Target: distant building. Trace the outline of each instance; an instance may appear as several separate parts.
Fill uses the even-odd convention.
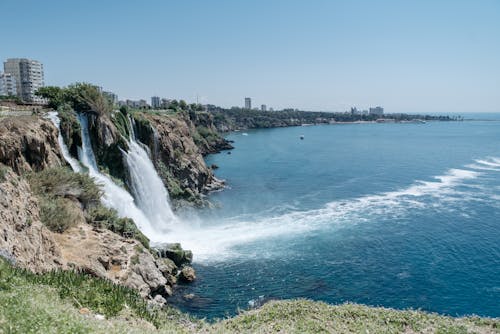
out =
[[[172,100],[170,99],[162,98],[161,101],[161,105],[160,103],[161,108],[166,109],[169,107]]]
[[[263,112],[267,111],[267,106],[264,104],[262,104],[261,107],[261,111],[265,111]]]
[[[147,108],[150,106],[148,105],[146,100],[140,99],[142,100],[137,101],[139,102],[139,108]]]
[[[371,115],[375,115],[380,116],[384,114],[384,109],[382,107],[378,106],[377,107],[371,108],[369,108],[369,114]]]
[[[151,107],[154,109],[159,109],[161,105],[161,102],[160,97],[156,96],[152,96],[154,97],[151,97]]]
[[[144,109],[148,107],[150,107],[149,106],[146,101],[142,99],[137,101],[135,100],[128,100],[127,98],[126,103],[126,105],[131,108],[139,108]]]
[[[44,86],[44,75],[43,66],[41,62],[24,58],[12,58],[6,60],[4,63],[4,72],[10,74],[15,78],[17,95],[20,98],[24,101],[29,102],[42,103],[46,101],[34,94],[40,88]]]
[[[251,98],[249,97],[245,97],[245,109],[249,109],[248,110],[252,109],[251,102]]]
[[[108,99],[111,104],[116,105],[118,104],[118,95],[112,92],[108,91],[102,91],[102,94]]]
[[[270,109],[269,107],[269,111],[272,112],[275,110],[271,107]]]
[[[355,107],[351,107],[350,111],[352,115],[361,115],[362,112]]]
[[[17,89],[16,80],[14,76],[9,73],[0,73],[0,96],[17,96]]]

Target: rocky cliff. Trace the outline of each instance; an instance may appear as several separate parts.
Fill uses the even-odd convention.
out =
[[[11,168],[0,164],[0,254],[2,254],[13,262],[31,270],[37,272],[58,268],[63,264],[59,247],[55,241],[52,234],[40,221],[38,202],[35,196],[31,193],[30,188],[26,181],[21,177],[14,173]],[[0,148],[5,148],[2,142]]]
[[[137,240],[88,224],[89,209],[96,205],[88,201],[84,203],[81,197],[74,194],[82,194],[83,189],[76,189],[78,183],[65,177],[55,177],[52,183],[56,185],[50,189],[43,182],[50,175],[80,175],[69,173],[42,174],[65,164],[57,140],[57,129],[47,120],[37,117],[0,119],[0,218],[0,256],[19,266],[38,272],[56,269],[73,269],[85,272],[138,290],[142,296],[158,296],[157,300],[164,301],[163,297],[169,296],[181,270],[172,260],[155,256]],[[63,202],[65,211],[69,209],[71,222],[67,222],[70,227],[59,233],[49,230],[50,224],[45,223],[41,202],[55,214],[59,213],[51,208],[59,199]],[[117,131],[112,122],[95,120],[93,126],[100,141],[109,147],[116,145]],[[38,186],[36,194],[32,189],[28,181]],[[33,183],[38,178],[44,180]]]
[[[187,113],[183,113],[159,115],[150,113],[135,113],[134,118],[138,139],[149,147],[157,170],[168,189],[171,197],[178,204],[183,201],[203,205],[203,193],[222,187],[222,182],[214,177],[212,170],[206,166],[202,153],[217,150],[206,141],[197,140],[202,146],[197,146],[196,140],[198,133],[196,127]]]
[[[23,117],[16,117],[0,118],[0,162],[11,167],[18,175],[24,172],[39,171],[49,167],[65,165],[65,162],[60,151],[57,140],[57,130],[50,121],[44,119],[36,116],[25,116]]]

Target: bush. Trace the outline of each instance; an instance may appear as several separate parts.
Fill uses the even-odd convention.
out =
[[[70,200],[64,198],[43,196],[39,198],[40,212],[40,221],[52,231],[58,233],[62,233],[77,223],[80,217],[78,210]]]
[[[32,191],[37,195],[43,196],[51,198],[56,197],[76,198],[86,207],[94,203],[98,203],[101,197],[102,192],[98,185],[94,182],[94,179],[85,174],[72,172],[67,167],[57,167],[55,168],[45,169],[39,172],[28,174],[28,178]]]
[[[0,182],[2,182],[6,180],[6,176],[8,172],[9,168],[6,166],[0,163]]]
[[[120,218],[115,210],[107,208],[99,204],[98,206],[90,210],[86,214],[86,219],[87,223],[95,227],[103,229],[107,229],[124,237],[136,239],[145,247],[149,249],[149,240],[137,227],[132,219],[128,218]]]
[[[75,173],[64,167],[58,167],[43,170],[39,172],[27,174],[27,178],[32,190],[39,200],[40,208],[40,216],[41,222],[54,232],[61,233],[77,223],[81,218],[80,210],[77,204],[74,203],[74,199],[78,200],[85,207],[99,202],[102,193],[99,187],[95,184],[93,179],[85,174]]]

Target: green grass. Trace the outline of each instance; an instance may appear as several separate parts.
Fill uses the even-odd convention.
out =
[[[197,320],[172,308],[161,309],[149,306],[135,291],[115,285],[109,281],[74,272],[64,271],[56,271],[38,275],[12,266],[0,258],[0,333],[260,333],[459,333],[500,333],[500,320],[474,317],[466,318],[454,318],[416,311],[400,311],[382,308],[376,308],[353,304],[345,304],[336,306],[305,300],[273,301],[256,310],[247,311],[235,317],[211,323],[201,320]],[[106,320],[96,320],[94,314],[106,314]],[[91,313],[83,315],[77,311],[82,308],[88,308]]]

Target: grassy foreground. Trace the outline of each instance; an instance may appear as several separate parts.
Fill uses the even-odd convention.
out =
[[[0,333],[277,333],[476,333],[500,333],[500,320],[484,318],[454,318],[414,311],[402,311],[351,304],[336,306],[304,300],[276,301],[265,304],[261,309],[245,312],[235,317],[212,323],[195,319],[172,309],[160,309],[146,305],[132,290],[114,286],[109,282],[74,273],[55,272],[42,275],[35,275],[23,270],[16,269],[0,258]]]

